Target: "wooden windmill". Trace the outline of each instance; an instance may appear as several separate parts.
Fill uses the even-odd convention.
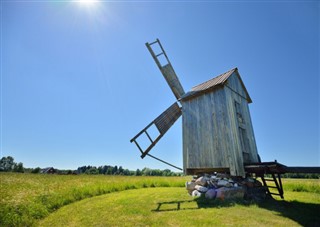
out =
[[[150,43],[145,43],[148,49],[177,100],[173,104],[146,127],[130,140],[137,145],[141,153],[141,159],[147,155],[153,157],[149,152],[182,114],[183,148],[183,169],[185,174],[192,174],[200,170],[228,170],[232,176],[245,176],[244,164],[253,163],[258,162],[258,155],[255,140],[248,104],[252,102],[241,78],[237,68],[232,69],[208,81],[194,87],[186,94],[159,40],[158,39],[154,42]],[[148,148],[142,149],[137,140],[142,136],[146,136],[150,142]],[[158,131],[158,135],[153,139],[148,132],[149,128],[155,126]],[[161,51],[156,54],[155,49]]]

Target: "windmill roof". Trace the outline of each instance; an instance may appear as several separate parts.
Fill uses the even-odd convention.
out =
[[[224,86],[226,82],[231,75],[236,72],[236,74],[238,77],[246,94],[248,102],[251,103],[252,101],[246,89],[238,72],[238,68],[234,68],[209,80],[205,82],[195,86],[180,99],[182,100],[186,100],[200,95],[211,91],[220,86]]]

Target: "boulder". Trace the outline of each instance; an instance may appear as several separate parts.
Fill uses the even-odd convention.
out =
[[[205,194],[205,198],[210,199],[215,199],[216,195],[217,194],[215,189],[209,189]]]
[[[197,190],[200,192],[204,193],[208,191],[208,188],[200,185],[196,185],[195,188]]]
[[[239,177],[232,177],[227,174],[212,174],[210,175],[206,174],[200,177],[194,175],[191,182],[186,182],[186,188],[190,195],[194,197],[199,197],[204,195],[206,199],[210,199],[212,200],[216,198],[221,200],[236,199],[241,199],[250,200],[261,201],[265,199],[267,194],[267,188],[262,187],[262,183],[254,178],[249,176],[245,178]]]
[[[202,193],[196,190],[195,190],[192,192],[192,196],[195,197],[199,197],[203,194]]]
[[[218,187],[231,187],[234,185],[230,182],[228,181],[230,180],[226,180],[222,179],[220,181],[219,179],[217,183]]]
[[[186,182],[185,186],[186,184],[186,188],[188,191],[191,190],[193,191],[195,189],[196,183],[194,182]]]
[[[216,190],[216,198],[219,198],[220,200],[231,199],[242,199],[244,196],[245,192],[244,188],[240,187],[234,187],[230,188],[224,187],[222,187]]]
[[[204,176],[200,177],[194,182],[198,185],[204,186],[208,183],[206,182],[210,180],[210,179]]]
[[[186,184],[185,185],[187,190],[190,195],[192,195],[192,193],[195,189],[196,184],[194,183],[196,182],[186,182]]]

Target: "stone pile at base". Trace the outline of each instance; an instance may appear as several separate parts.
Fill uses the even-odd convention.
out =
[[[186,188],[189,194],[194,197],[198,197],[203,196],[207,199],[213,200],[214,199],[218,199],[222,200],[229,199],[240,199],[260,201],[264,200],[266,197],[266,188],[262,186],[261,182],[253,178],[249,177],[244,178],[240,177],[231,177],[227,174],[216,173],[211,175],[205,174],[199,177],[195,175],[190,182],[186,182]]]

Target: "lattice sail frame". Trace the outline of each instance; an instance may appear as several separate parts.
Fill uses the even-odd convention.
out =
[[[134,137],[130,140],[131,144],[133,141],[141,152],[141,158],[144,158],[148,153],[156,144],[169,129],[177,120],[182,114],[181,108],[177,102],[175,102],[166,110],[161,114],[153,121],[142,130]],[[148,138],[151,144],[144,150],[142,149],[137,140],[137,139],[141,136],[145,134]],[[150,136],[147,130],[154,125],[158,129],[159,133],[159,135],[154,139]]]

